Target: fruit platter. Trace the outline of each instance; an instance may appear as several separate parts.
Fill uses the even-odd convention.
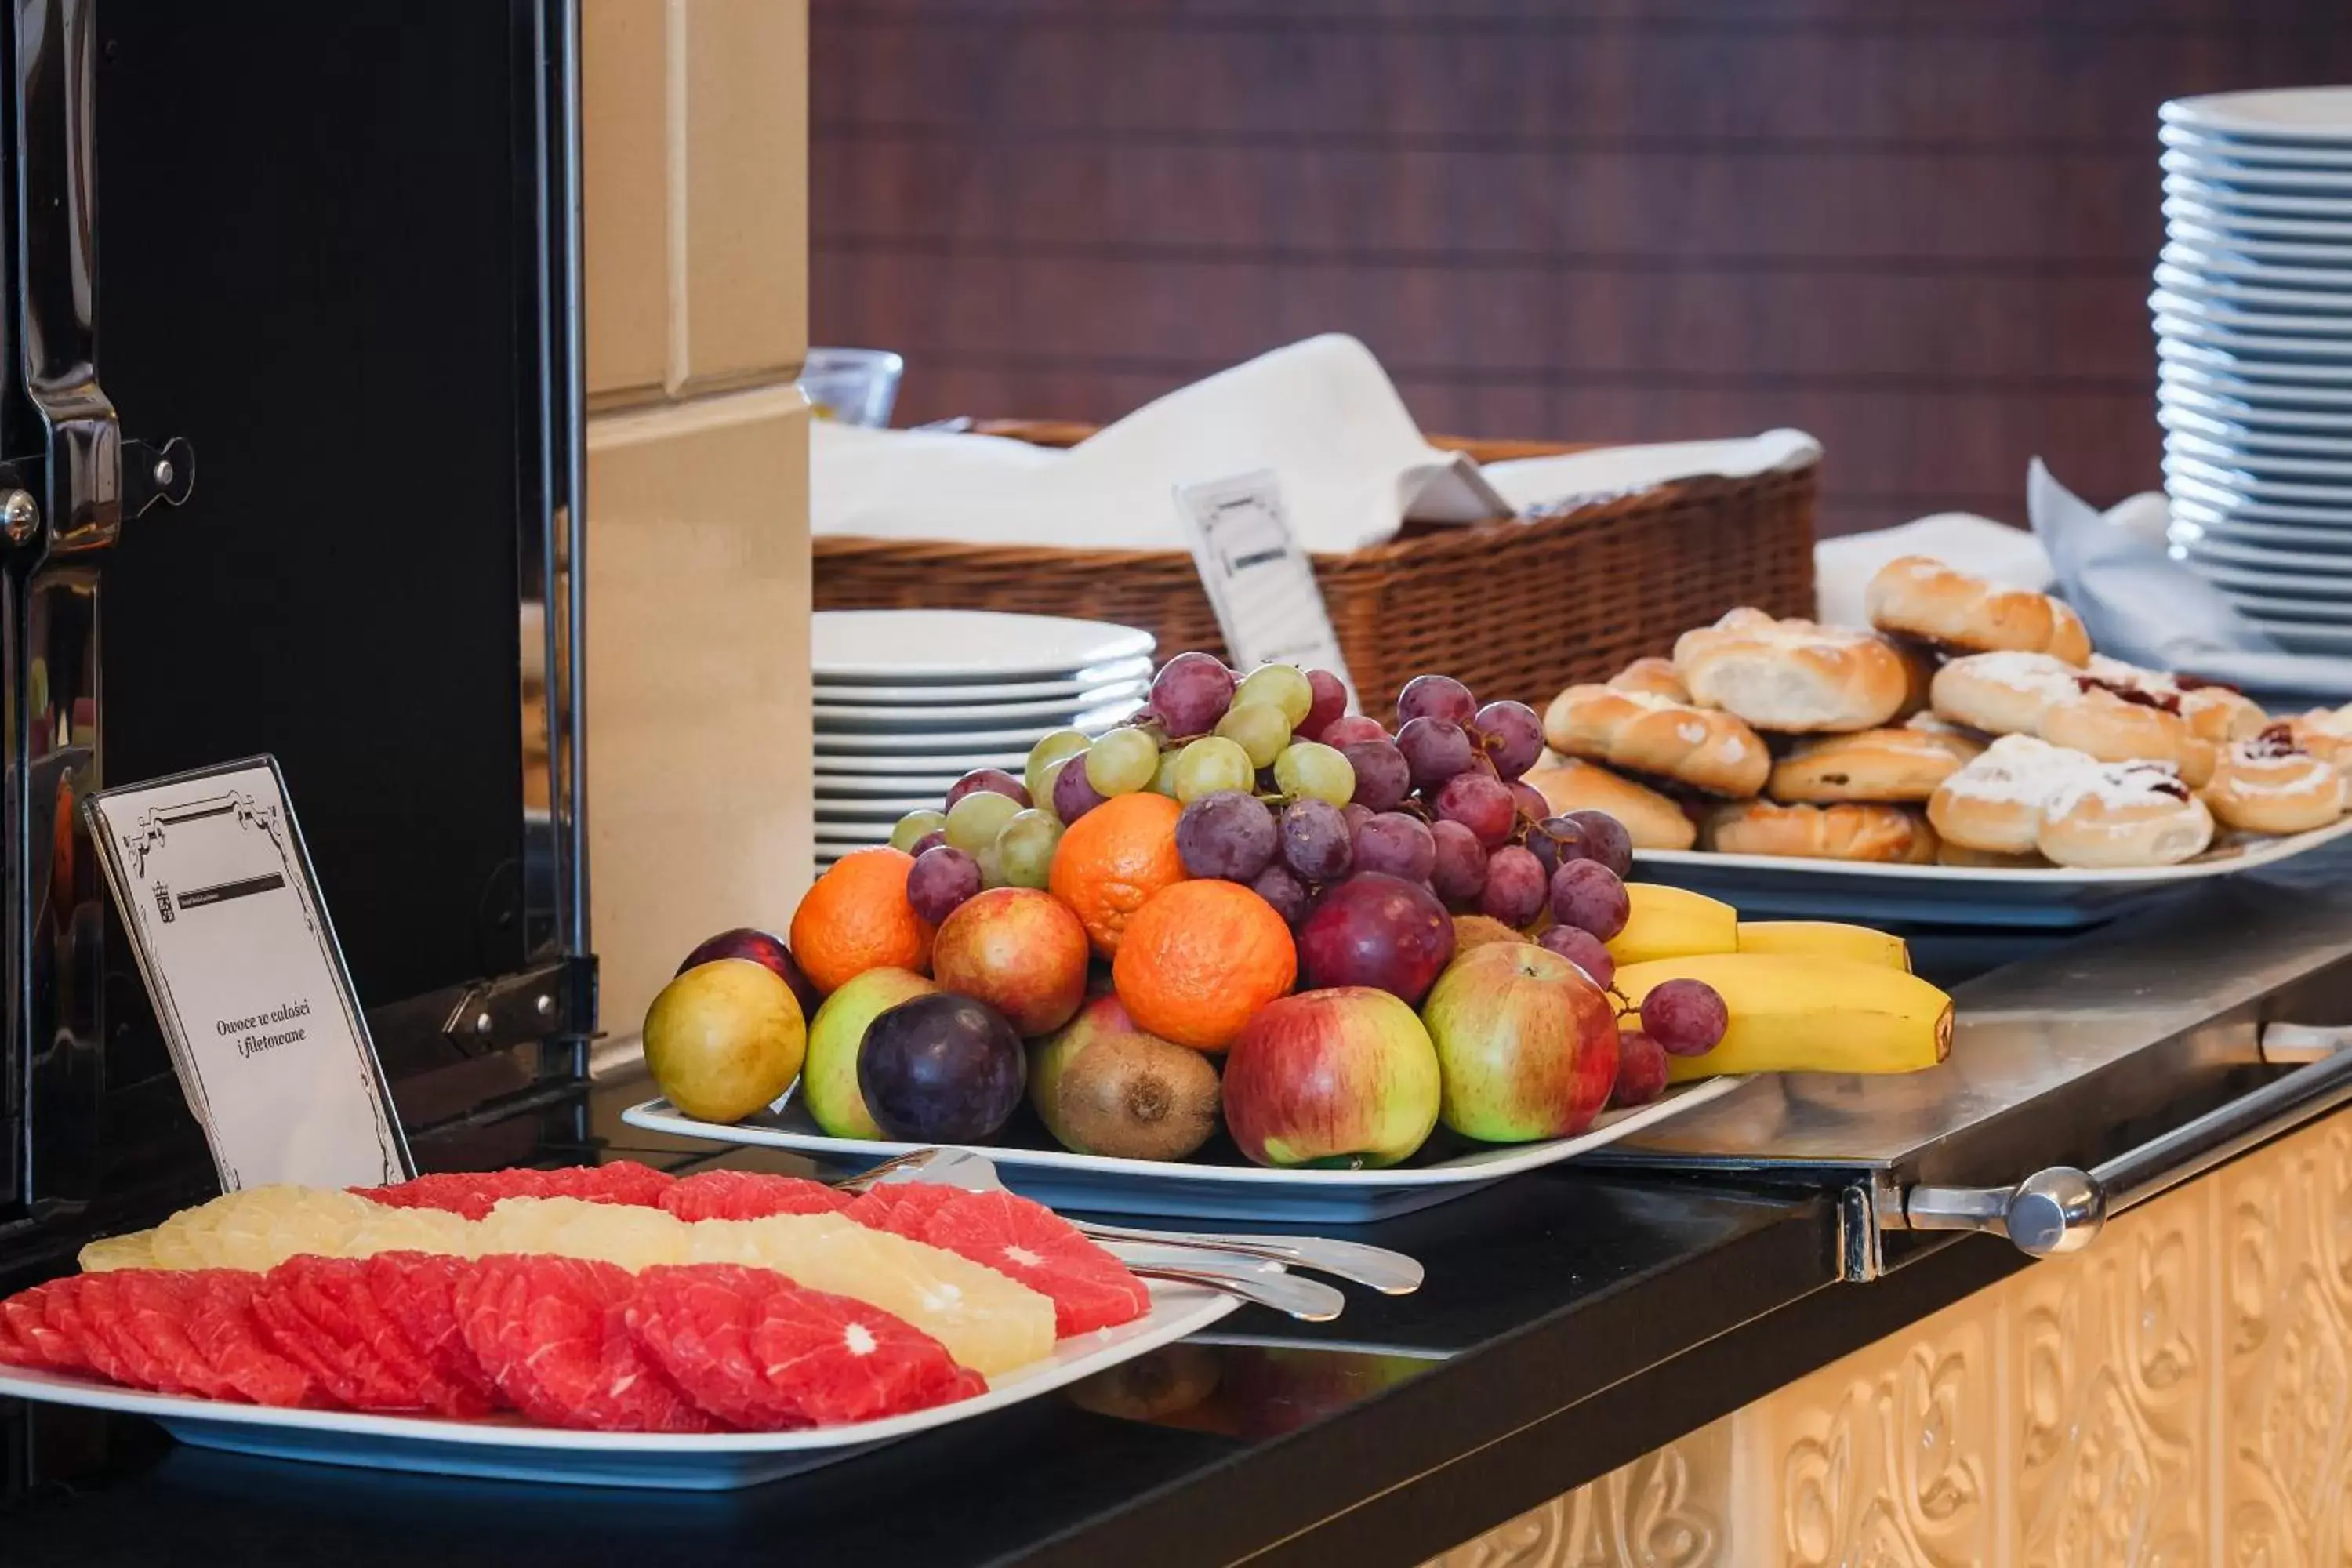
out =
[[[1550,700],[1542,721],[1549,757],[1527,776],[1555,810],[1602,807],[1624,821],[1647,876],[1737,900],[1753,911],[1948,923],[2068,928],[2111,917],[2125,904],[2185,880],[2230,875],[2294,858],[2352,831],[2352,708],[2273,715],[2230,686],[2103,658],[2071,607],[2046,595],[2000,586],[1925,556],[1891,561],[1867,584],[1867,627],[1825,626],[1742,606],[1677,638],[1670,655],[1641,658],[1605,681],[1572,685]]]
[[[752,1484],[1062,1388],[1214,1323],[1239,1301],[1172,1261],[1198,1251],[1097,1245],[1050,1210],[1009,1194],[915,1181],[877,1183],[856,1194],[793,1177],[719,1170],[681,1178],[625,1162],[598,1167],[436,1175],[358,1192],[263,1185],[182,1211],[152,1230],[92,1243],[76,1273],[0,1300],[0,1395],[143,1414],[195,1446],[347,1465],[593,1484],[709,1489]],[[1217,1254],[1218,1269],[1280,1270]]]
[[[1402,688],[1391,722],[1348,711],[1345,687],[1329,672],[1269,663],[1244,675],[1207,653],[1185,652],[1155,670],[1143,709],[1105,733],[1048,733],[1013,773],[983,766],[898,822],[891,842],[845,854],[809,889],[782,937],[742,928],[699,943],[647,1009],[641,1044],[659,1096],[624,1112],[630,1125],[677,1135],[795,1150],[850,1170],[924,1147],[985,1150],[1017,1191],[1074,1208],[1289,1220],[1360,1220],[1422,1206],[1595,1147],[1729,1091],[1742,1074],[1769,1070],[1899,1071],[1935,1065],[1949,1048],[1951,999],[1911,972],[1903,942],[1864,926],[1743,921],[1731,905],[1687,889],[1633,880],[1633,837],[1605,809],[1555,810],[1526,776],[1545,753],[1541,720],[1524,702],[1479,700],[1457,679],[1425,674]]]

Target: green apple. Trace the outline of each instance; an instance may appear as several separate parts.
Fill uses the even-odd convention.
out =
[[[1422,1012],[1443,1073],[1442,1122],[1458,1134],[1489,1142],[1519,1142],[1571,1136],[1583,1132],[1605,1103],[1615,1080],[1619,1026],[1608,995],[1577,964],[1539,946],[1497,943],[1478,947],[1454,960],[1430,992]]]
[[[831,1137],[879,1140],[886,1136],[868,1111],[860,1091],[857,1068],[858,1051],[869,1025],[878,1015],[913,997],[935,992],[939,988],[926,977],[905,969],[877,968],[860,973],[834,992],[820,1006],[809,1030],[806,1064],[802,1076],[801,1098],[822,1130]]]

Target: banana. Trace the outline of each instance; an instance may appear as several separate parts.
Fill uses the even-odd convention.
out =
[[[1627,883],[1630,914],[1625,927],[1605,945],[1620,965],[1697,954],[1737,952],[1739,925],[1737,910],[1730,905],[1688,889],[1653,883]]]
[[[1670,1081],[1756,1071],[1905,1072],[1934,1066],[1948,1056],[1953,1026],[1950,996],[1923,979],[1885,965],[1815,956],[1721,952],[1624,965],[1616,970],[1615,987],[1636,1005],[1656,985],[1674,977],[1701,980],[1723,995],[1729,1025],[1722,1042],[1702,1057],[1669,1057]]]
[[[1817,921],[1739,921],[1738,952],[1834,957],[1909,972],[1912,967],[1906,943],[1902,938],[1864,926]]]

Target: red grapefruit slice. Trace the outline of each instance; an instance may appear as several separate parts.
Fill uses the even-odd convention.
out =
[[[678,1179],[659,1194],[660,1206],[682,1221],[751,1220],[779,1215],[803,1215],[839,1212],[850,1205],[850,1197],[817,1182],[772,1173],[717,1170]]]
[[[1115,1256],[1090,1240],[1047,1207],[1007,1192],[975,1193],[935,1184],[898,1183],[878,1185],[858,1198],[845,1213],[859,1223],[943,1248],[1003,1274],[1050,1298],[1055,1302],[1057,1336],[1064,1338],[1129,1321],[1150,1310],[1149,1289]]]

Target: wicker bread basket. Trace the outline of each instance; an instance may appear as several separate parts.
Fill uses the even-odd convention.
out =
[[[1738,479],[1702,478],[1570,502],[1528,520],[1420,531],[1364,550],[1315,554],[1316,575],[1366,712],[1381,712],[1414,674],[1436,670],[1460,678],[1483,698],[1516,697],[1539,709],[1566,684],[1606,676],[1638,656],[1665,652],[1678,634],[1746,603],[1784,616],[1811,614],[1816,466]],[[1186,551],[1087,550],[831,536],[813,541],[816,608],[955,607],[1072,616],[1139,626],[1154,633],[1161,658],[1190,647],[1224,652],[1219,626]],[[1564,444],[1430,438],[1485,462],[1570,451]],[[1086,425],[995,421],[982,430],[1051,446],[1070,446],[1092,432]]]

